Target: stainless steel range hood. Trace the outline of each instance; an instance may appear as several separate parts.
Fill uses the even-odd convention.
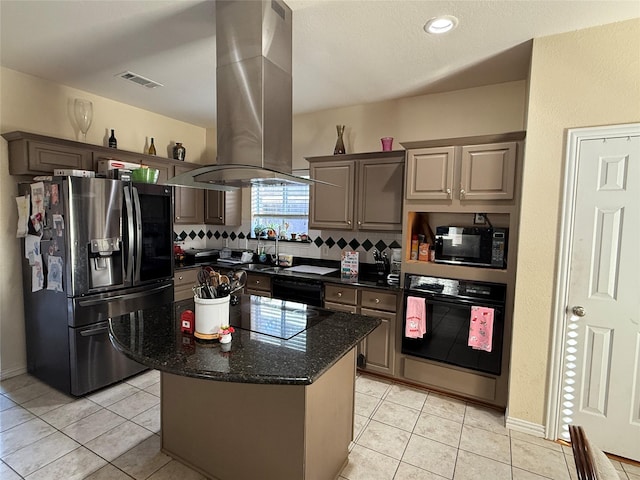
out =
[[[229,190],[254,184],[313,183],[313,181],[292,175],[292,11],[282,0],[216,0],[216,21],[217,67],[216,71],[217,93],[217,164],[205,166],[169,179],[165,184],[217,190]]]

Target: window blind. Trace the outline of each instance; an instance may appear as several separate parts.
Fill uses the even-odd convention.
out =
[[[287,231],[291,233],[305,233],[307,230],[309,210],[309,186],[304,184],[289,184],[284,186],[262,185],[255,185],[251,187],[252,223],[252,230],[258,225],[288,225]]]

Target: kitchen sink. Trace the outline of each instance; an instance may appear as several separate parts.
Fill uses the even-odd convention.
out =
[[[271,273],[276,273],[281,271],[285,269],[284,267],[280,267],[276,266],[274,267],[270,267],[262,269],[261,271]]]
[[[246,270],[253,271],[267,271],[277,267],[273,267],[267,264],[251,263],[249,264],[241,265],[239,268]]]

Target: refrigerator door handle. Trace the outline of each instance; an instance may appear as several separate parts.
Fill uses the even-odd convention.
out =
[[[134,244],[133,244],[135,236],[134,225],[134,212],[132,202],[131,190],[129,186],[124,186],[124,199],[127,218],[127,243],[126,247],[127,255],[125,259],[126,264],[125,273],[125,283],[131,283],[133,279],[134,248]]]
[[[108,298],[103,298],[88,300],[81,300],[78,302],[78,306],[83,307],[89,307],[97,305],[103,305],[107,302],[111,302],[115,301],[132,299],[144,297],[169,288],[173,289],[173,285],[165,285],[167,284],[161,286],[134,293],[129,293],[118,295],[109,296]]]
[[[136,241],[134,279],[135,284],[140,282],[140,273],[142,261],[142,217],[139,197],[137,188],[131,187],[135,207],[136,221],[135,219],[136,237]]]
[[[108,332],[108,323],[106,322],[102,322],[91,328],[80,331],[80,335],[84,337],[91,336],[100,335]]]

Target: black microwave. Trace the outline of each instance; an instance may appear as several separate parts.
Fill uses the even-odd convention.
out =
[[[468,227],[440,226],[436,228],[435,241],[435,262],[462,265],[502,269],[506,268],[508,237],[508,229],[488,227]]]

